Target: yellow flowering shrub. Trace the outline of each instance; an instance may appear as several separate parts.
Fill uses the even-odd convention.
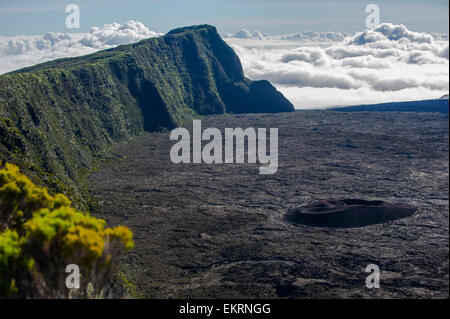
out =
[[[15,217],[19,217],[20,220],[24,218],[29,219],[34,212],[41,208],[53,209],[65,206],[70,206],[71,202],[67,197],[62,194],[58,194],[53,197],[49,195],[47,189],[36,186],[28,177],[20,173],[18,167],[12,164],[6,163],[4,168],[0,170],[0,231],[10,226]]]
[[[126,226],[118,226],[114,228],[105,228],[105,221],[76,210],[66,196],[59,194],[52,196],[46,190],[35,185],[25,176],[20,173],[16,165],[7,164],[0,171],[0,231],[4,229],[0,236],[0,295],[23,297],[87,297],[86,289],[81,288],[75,292],[65,288],[64,281],[66,276],[65,267],[69,264],[77,264],[81,269],[83,287],[94,286],[98,295],[107,286],[116,269],[121,254],[134,246],[132,233]]]

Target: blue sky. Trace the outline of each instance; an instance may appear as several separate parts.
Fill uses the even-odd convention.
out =
[[[0,0],[0,35],[8,36],[24,34],[29,35],[50,32],[81,32],[88,31],[90,27],[114,22],[123,23],[129,20],[141,21],[152,30],[159,32],[166,32],[176,27],[187,25],[207,23],[217,26],[220,33],[233,32],[242,28],[270,33],[290,33],[300,31],[344,31],[348,32],[359,31],[365,28],[365,6],[371,2],[379,5],[381,12],[381,22],[403,23],[409,30],[418,31],[448,33],[449,18],[448,14],[449,0],[395,0],[391,1],[383,0],[362,1],[358,0],[340,0],[336,1],[326,0],[307,1],[303,0],[228,0],[224,1],[210,0],[127,0],[70,0],[66,1],[56,0]],[[78,4],[81,10],[81,29],[66,29],[65,24],[66,15],[65,6],[71,3]]]

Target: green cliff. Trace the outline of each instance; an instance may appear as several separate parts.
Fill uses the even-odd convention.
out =
[[[78,193],[77,182],[83,169],[92,167],[94,159],[103,156],[105,151],[112,142],[131,138],[145,131],[171,129],[198,115],[229,113],[274,112],[294,111],[292,104],[267,81],[251,81],[245,77],[239,59],[231,48],[222,40],[214,27],[205,25],[176,29],[159,38],[153,38],[80,57],[57,60],[23,69],[0,76],[0,158],[17,163],[55,190],[65,192],[75,198]]]

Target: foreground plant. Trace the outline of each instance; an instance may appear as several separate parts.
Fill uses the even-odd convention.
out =
[[[120,257],[124,252],[131,249],[134,245],[131,231],[126,227],[105,228],[105,221],[79,211],[72,207],[69,199],[60,193],[52,197],[45,189],[34,185],[29,178],[19,172],[19,167],[7,163],[0,171],[0,296],[24,298],[85,298],[105,296],[111,283],[111,278],[117,270]],[[67,265],[76,265],[80,271],[80,288],[67,289],[66,280],[67,276],[66,269]]]

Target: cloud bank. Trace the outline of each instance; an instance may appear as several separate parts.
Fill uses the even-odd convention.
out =
[[[449,52],[448,35],[412,32],[402,25],[384,23],[373,29],[353,34],[334,32],[302,32],[280,35],[269,35],[256,31],[240,30],[224,37],[240,57],[246,76],[254,80],[265,79],[270,81],[299,109],[322,108],[332,106],[414,100],[436,98],[448,93],[449,87]],[[124,44],[137,42],[143,39],[163,35],[147,28],[143,23],[130,21],[124,24],[115,23],[93,28],[88,33],[50,33],[40,36],[0,37],[0,74],[57,58],[78,56]]]
[[[251,32],[245,29],[241,29],[233,33],[228,33],[223,37],[228,38],[248,39],[259,40],[283,40],[290,41],[309,42],[307,41],[316,42],[343,41],[346,37],[351,35],[350,33],[336,32],[316,32],[312,31],[300,32],[285,34],[271,35],[262,33],[258,31]]]
[[[310,33],[309,42],[288,46],[284,43],[278,47],[265,36],[260,45],[255,45],[246,41],[236,41],[236,35],[230,43],[241,59],[246,75],[253,80],[266,79],[270,81],[299,109],[322,108],[332,106],[439,98],[449,90],[449,44],[443,35],[436,41],[436,35],[414,32],[401,25],[384,23],[375,28],[344,37],[339,41],[332,40],[325,44],[316,44],[312,41],[323,42],[324,38],[334,39],[338,36],[328,36],[326,32],[319,36]],[[279,36],[278,39],[283,40],[288,38]],[[268,42],[267,46],[262,45],[264,41]],[[245,36],[246,40],[255,38]]]
[[[134,21],[129,21],[124,24],[113,23],[105,25],[101,27],[92,27],[88,33],[53,33],[51,32],[41,36],[27,36],[5,37],[0,36],[0,57],[2,62],[0,65],[0,74],[39,63],[49,61],[57,58],[78,56],[91,53],[119,45],[137,42],[143,39],[163,35],[148,29],[144,24]]]

